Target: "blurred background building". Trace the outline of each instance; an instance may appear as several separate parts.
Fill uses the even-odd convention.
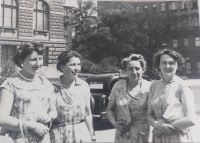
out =
[[[178,24],[174,25],[171,29],[172,32],[175,31],[181,32],[181,35],[175,36],[172,39],[172,40],[167,43],[163,43],[162,48],[170,47],[177,51],[179,51],[183,56],[185,60],[185,74],[190,77],[200,77],[200,35],[199,14],[199,5],[200,1],[196,0],[192,0],[172,1],[154,1],[156,2],[148,1],[134,1],[130,2],[130,0],[118,1],[102,1],[98,0],[98,6],[102,6],[102,7],[107,9],[112,8],[116,8],[121,5],[125,2],[131,5],[135,8],[135,12],[152,12],[164,14],[175,14],[179,16],[180,18]],[[142,51],[139,52],[142,53]]]

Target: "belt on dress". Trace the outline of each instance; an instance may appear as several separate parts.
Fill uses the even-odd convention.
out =
[[[69,123],[65,122],[67,123],[54,124],[54,125],[58,127],[63,126],[70,125],[74,125],[82,123],[86,120],[85,119],[81,119],[83,120],[75,121]]]

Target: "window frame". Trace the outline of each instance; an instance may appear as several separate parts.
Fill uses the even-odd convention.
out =
[[[18,9],[19,11],[18,5],[18,1],[16,0],[9,0],[12,1],[12,5],[9,5],[5,4],[5,1],[7,0],[2,0],[1,9],[1,17],[2,23],[1,21],[2,25],[0,26],[4,27],[11,28],[15,29],[18,28]],[[11,27],[6,25],[5,26],[4,20],[5,22],[5,8],[7,8],[11,9]],[[15,22],[16,26],[14,28],[13,26],[13,9],[17,10],[16,11],[16,24]],[[13,6],[13,1],[15,1],[16,5],[17,6]]]
[[[190,43],[189,45],[189,38],[184,38],[183,41],[184,41],[183,44],[184,42],[184,47],[189,47]]]
[[[170,2],[169,10],[172,11],[178,10],[177,9],[177,3],[175,2]]]
[[[161,12],[165,12],[166,11],[166,7],[165,3],[161,3],[160,8],[161,6]]]
[[[186,74],[191,74],[192,73],[191,66],[191,61],[190,57],[186,57],[185,60],[185,70]],[[187,67],[187,65],[188,65],[188,66]]]
[[[195,47],[200,47],[200,37],[195,37]]]
[[[35,19],[35,25],[34,30],[37,31],[49,31],[49,24],[50,26],[49,22],[50,12],[49,5],[45,2],[41,0],[37,0],[35,3],[34,9]],[[38,29],[38,13],[42,13],[43,17],[43,28],[42,29]],[[38,2],[42,2],[42,4],[44,4],[46,6],[47,10],[45,11],[43,6],[43,10],[39,10],[38,7]],[[46,14],[46,18],[47,22],[46,20],[47,26],[46,24],[47,28],[45,30],[45,16]]]
[[[178,39],[174,39],[172,40],[173,44],[173,48],[178,48]]]

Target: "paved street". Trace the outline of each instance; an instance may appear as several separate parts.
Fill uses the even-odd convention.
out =
[[[115,131],[110,124],[107,123],[103,123],[99,125],[95,125],[95,130],[97,141],[98,142],[114,142],[114,135]],[[190,79],[186,81],[192,86],[194,92],[195,106],[197,114],[200,115],[200,79]]]

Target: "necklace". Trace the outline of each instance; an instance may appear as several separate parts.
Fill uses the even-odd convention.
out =
[[[23,79],[24,79],[28,81],[34,81],[34,78],[32,79],[27,78],[22,75],[20,71],[19,74]]]

